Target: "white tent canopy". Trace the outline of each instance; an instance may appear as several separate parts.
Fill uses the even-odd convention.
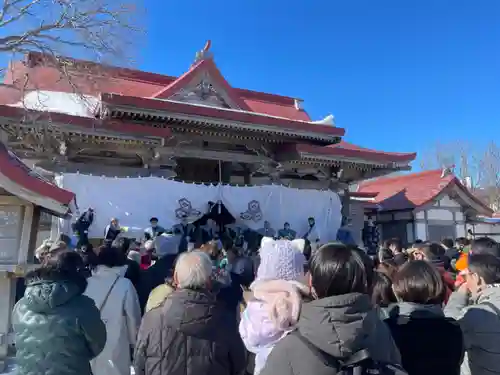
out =
[[[115,178],[94,176],[79,174],[63,174],[56,179],[59,186],[76,194],[78,206],[82,211],[92,206],[95,211],[95,218],[89,233],[89,238],[102,238],[105,227],[113,217],[118,218],[122,226],[145,228],[149,225],[149,219],[154,216],[159,218],[161,226],[169,229],[186,217],[188,221],[195,221],[208,211],[208,202],[222,202],[238,223],[254,230],[262,228],[265,220],[269,221],[275,230],[282,229],[285,222],[289,222],[292,229],[296,231],[299,237],[307,233],[309,216],[316,219],[316,230],[322,242],[334,240],[341,223],[341,202],[336,192],[305,189],[295,189],[277,185],[239,187],[227,185],[190,184],[156,177],[138,178]],[[61,222],[61,232],[68,232],[69,227],[68,223]]]

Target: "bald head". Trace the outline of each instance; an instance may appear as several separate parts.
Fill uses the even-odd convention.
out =
[[[174,280],[178,288],[191,289],[199,289],[209,287],[212,273],[212,263],[210,258],[206,253],[199,251],[191,251],[193,252],[182,253],[177,260],[174,273]]]

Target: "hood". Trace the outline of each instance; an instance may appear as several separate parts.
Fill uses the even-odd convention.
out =
[[[307,296],[309,291],[307,287],[299,282],[280,280],[273,280],[269,281],[256,281],[250,286],[255,298],[263,303],[263,306],[273,326],[280,330],[288,329],[296,324],[298,320],[301,306],[302,297]]]
[[[476,299],[477,303],[490,303],[496,307],[496,308],[500,309],[500,284],[491,284],[493,285],[489,285],[479,293]]]
[[[172,324],[176,325],[179,330],[189,336],[201,336],[210,335],[210,331],[221,328],[209,322],[216,318],[217,311],[215,295],[208,291],[202,290],[196,290],[180,289],[173,292],[168,298],[169,304],[168,316],[174,318]],[[217,323],[220,325],[220,321]]]
[[[440,317],[444,317],[444,313],[442,308],[440,305],[428,304],[419,304],[407,302],[398,302],[390,305],[387,310],[389,317],[394,317],[403,316],[411,318],[419,318]]]
[[[344,295],[329,297],[303,304],[300,319],[297,326],[302,336],[319,349],[337,358],[345,358],[367,346],[367,337],[375,333],[376,328],[380,323],[378,312],[373,308],[368,295],[357,293],[352,293]]]
[[[98,265],[94,270],[92,273],[92,276],[105,276],[103,277],[109,276],[113,276],[113,280],[117,276],[119,276],[124,277],[128,268],[128,265],[119,266],[115,267],[109,267],[102,265]]]
[[[252,293],[252,297],[248,303],[246,308],[242,315],[239,327],[240,334],[247,348],[254,353],[261,349],[277,342],[290,331],[294,329],[298,319],[303,298],[307,298],[308,292],[308,287],[297,282],[290,282],[282,280],[275,280],[273,281],[267,281],[255,282],[251,285]]]
[[[87,284],[86,280],[83,276],[77,277],[73,280],[66,279],[56,271],[44,268],[40,268],[26,275],[26,288],[24,296],[26,307],[31,311],[39,313],[46,313],[51,311],[55,308],[63,305],[67,303],[77,296],[83,294]]]

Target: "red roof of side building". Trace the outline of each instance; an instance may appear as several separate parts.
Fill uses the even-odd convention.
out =
[[[485,211],[491,214],[492,210],[470,192],[460,181],[455,175],[451,174],[443,176],[443,170],[431,170],[422,172],[402,175],[391,177],[380,178],[363,182],[359,185],[357,193],[365,194],[372,193],[377,193],[372,202],[380,204],[382,210],[394,210],[411,209],[419,207],[431,202],[436,198],[447,188],[454,186],[458,187],[471,200]]]
[[[47,210],[56,215],[63,216],[69,212],[69,206],[75,199],[75,194],[69,191],[60,188],[46,180],[42,177],[34,172],[28,167],[3,144],[0,141],[0,186],[10,193]]]

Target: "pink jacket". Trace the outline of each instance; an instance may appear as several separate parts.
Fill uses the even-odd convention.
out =
[[[253,293],[254,299],[248,302],[247,306],[242,315],[239,327],[239,331],[246,348],[251,352],[256,354],[254,375],[258,375],[264,365],[268,355],[276,343],[290,332],[294,330],[294,327],[298,320],[303,296],[309,294],[309,289],[304,285],[295,281],[274,280],[270,281],[265,281],[255,282],[250,286]]]

